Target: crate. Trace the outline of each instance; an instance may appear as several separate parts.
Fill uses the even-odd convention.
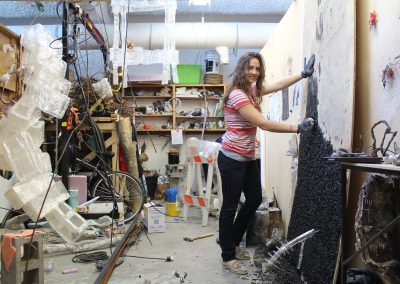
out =
[[[179,80],[177,81],[173,80],[175,84],[198,84],[200,83],[201,73],[201,65],[189,64],[179,64],[177,65],[177,69]]]

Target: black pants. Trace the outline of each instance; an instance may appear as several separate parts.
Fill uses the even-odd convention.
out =
[[[251,218],[254,214],[262,201],[262,192],[259,169],[256,160],[243,162],[235,160],[225,156],[220,152],[218,158],[218,164],[222,181],[223,203],[220,213],[219,222],[219,238],[222,254],[223,261],[227,261],[235,259],[235,246],[239,246]],[[245,196],[245,203],[240,209],[236,217],[235,216],[242,190]]]

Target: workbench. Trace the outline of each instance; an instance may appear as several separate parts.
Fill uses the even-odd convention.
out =
[[[343,230],[342,235],[342,246],[341,250],[342,252],[340,258],[342,264],[341,267],[341,283],[346,283],[346,268],[353,259],[360,254],[372,243],[383,234],[388,231],[394,226],[400,222],[400,215],[395,218],[390,222],[383,228],[373,237],[359,249],[355,251],[352,255],[348,257],[344,260],[343,255],[344,250],[343,249],[344,240],[343,240],[345,224],[346,209],[347,176],[347,170],[352,170],[371,173],[375,173],[388,175],[400,177],[400,167],[392,165],[376,163],[366,163],[348,162],[345,158],[341,159],[340,157],[337,158],[326,158],[329,163],[335,162],[340,164],[341,170],[341,179],[342,201],[342,226]]]

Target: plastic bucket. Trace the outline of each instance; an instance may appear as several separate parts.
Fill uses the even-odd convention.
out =
[[[174,83],[177,84],[198,84],[200,83],[201,75],[201,65],[187,64],[178,64],[177,66],[178,80],[179,78],[178,82],[175,77],[174,79]]]
[[[179,210],[178,212],[178,207],[176,202],[166,202],[166,213],[168,216],[172,216],[175,217],[180,215]]]
[[[178,189],[176,188],[170,188],[166,190],[166,200],[167,204],[168,202],[173,203],[177,201],[177,199]]]

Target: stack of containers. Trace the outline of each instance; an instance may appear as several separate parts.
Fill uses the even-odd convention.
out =
[[[40,147],[44,139],[44,122],[40,120],[42,111],[58,118],[62,118],[69,104],[68,94],[71,86],[70,82],[64,78],[66,70],[66,63],[62,61],[62,45],[41,24],[28,27],[24,32],[21,38],[21,45],[25,48],[21,61],[21,67],[24,71],[24,82],[26,87],[22,97],[10,110],[7,118],[2,120],[0,124],[0,153],[13,170],[19,182],[6,191],[5,196],[15,208],[23,208],[32,220],[45,217],[50,224],[67,242],[76,240],[83,232],[87,225],[84,219],[65,204],[65,200],[69,198],[69,194],[62,183],[53,181],[51,164],[49,155],[41,151]],[[40,216],[39,212],[48,188],[49,192]]]
[[[176,188],[170,188],[166,190],[166,212],[168,216],[179,216],[179,213],[177,203],[177,196],[179,192],[180,191]]]

